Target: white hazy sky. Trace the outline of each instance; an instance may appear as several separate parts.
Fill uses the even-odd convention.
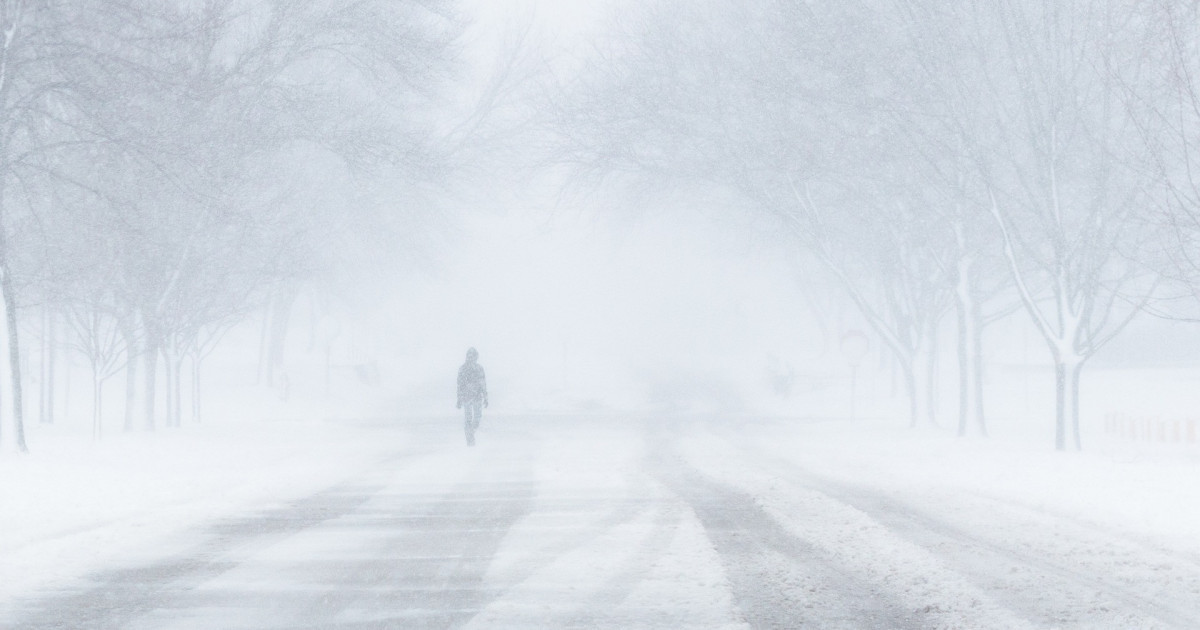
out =
[[[657,383],[696,381],[729,383],[731,388],[751,389],[764,384],[772,355],[800,363],[811,360],[825,348],[816,335],[797,335],[797,322],[812,317],[794,274],[775,245],[759,243],[730,225],[716,226],[689,206],[669,211],[658,204],[633,213],[619,199],[598,191],[585,201],[563,204],[553,186],[530,186],[515,180],[477,194],[443,257],[445,267],[403,291],[389,325],[397,333],[395,357],[402,357],[403,382],[416,383],[414,395],[442,396],[468,345],[478,347],[498,405],[532,408],[597,400],[615,406],[640,404]],[[607,21],[606,2],[473,1],[466,7],[479,13],[471,37],[478,50],[497,42],[506,28],[534,18],[537,37],[550,39],[550,46],[582,44]]]
[[[528,19],[531,15],[541,26],[564,35],[576,35],[585,33],[604,21],[604,17],[615,2],[602,0],[470,0],[463,5],[466,11],[477,17],[479,24],[502,25],[512,20]]]

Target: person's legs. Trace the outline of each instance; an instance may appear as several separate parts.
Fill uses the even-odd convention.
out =
[[[473,419],[473,404],[468,402],[463,405],[464,415],[464,427],[467,446],[474,446],[474,435],[475,423]]]
[[[481,419],[482,411],[482,403],[479,401],[475,401],[477,402],[472,403],[473,413],[473,428],[477,430],[479,428]]]

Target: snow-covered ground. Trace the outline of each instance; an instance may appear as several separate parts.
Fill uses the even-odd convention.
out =
[[[273,422],[188,427],[149,435],[113,436],[96,445],[40,427],[35,455],[0,459],[2,514],[0,621],[37,627],[109,625],[124,627],[623,627],[661,628],[766,627],[1113,628],[1195,627],[1200,615],[1200,450],[1195,444],[1150,444],[1098,439],[1085,453],[1055,453],[1039,441],[958,439],[933,430],[907,430],[894,421],[668,416],[486,416],[476,449],[465,448],[455,416],[369,423]]]
[[[133,564],[190,546],[194,527],[250,509],[306,496],[363,468],[403,445],[370,439],[375,427],[327,422],[281,421],[191,425],[182,430],[164,429],[151,433],[114,434],[96,443],[72,424],[29,426],[32,455],[3,454],[0,465],[0,612],[15,598],[37,589],[60,588],[89,572],[120,564]],[[403,432],[388,431],[388,439],[404,438]]]
[[[928,613],[927,625],[942,627],[1079,627],[1190,627],[1200,620],[1200,454],[1200,445],[1154,445],[1107,442],[1085,453],[1058,453],[1026,443],[957,438],[871,422],[751,420],[693,434],[684,444],[689,463],[748,494],[794,535],[811,543],[868,584],[899,596],[903,607]]]

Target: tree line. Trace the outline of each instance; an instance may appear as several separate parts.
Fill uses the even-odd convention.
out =
[[[757,2],[662,0],[626,10],[609,33],[559,84],[553,102],[554,155],[587,181],[656,182],[733,191],[743,200],[737,208],[770,221],[774,232],[819,272],[836,280],[903,370],[912,425],[933,420],[933,363],[939,327],[951,317],[955,328],[959,374],[958,433],[985,432],[982,341],[987,325],[1014,311],[1025,311],[1054,364],[1056,448],[1080,447],[1079,378],[1083,366],[1140,312],[1178,316],[1197,295],[1200,186],[1196,177],[1200,141],[1200,4],[1192,0],[1001,0],[954,2],[938,0],[761,1]]]
[[[125,378],[124,428],[179,425],[182,415],[183,363],[192,360],[193,405],[199,405],[199,366],[223,333],[255,312],[294,298],[296,286],[327,272],[345,253],[337,250],[355,235],[400,231],[417,211],[401,202],[370,200],[371,187],[387,181],[391,193],[445,177],[451,151],[432,111],[460,66],[459,40],[465,24],[451,1],[429,0],[0,0],[0,291],[5,309],[10,435],[1,435],[25,451],[22,355],[39,356],[42,419],[53,418],[55,357],[66,347],[86,358],[92,377],[93,432],[100,434],[103,385],[117,375]]]

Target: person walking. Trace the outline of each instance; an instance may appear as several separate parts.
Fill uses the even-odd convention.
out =
[[[484,369],[478,362],[478,351],[473,347],[468,349],[466,356],[466,362],[459,368],[457,384],[457,402],[456,407],[464,411],[464,426],[467,445],[472,447],[475,442],[474,435],[479,426],[482,410],[488,406],[488,397]]]

